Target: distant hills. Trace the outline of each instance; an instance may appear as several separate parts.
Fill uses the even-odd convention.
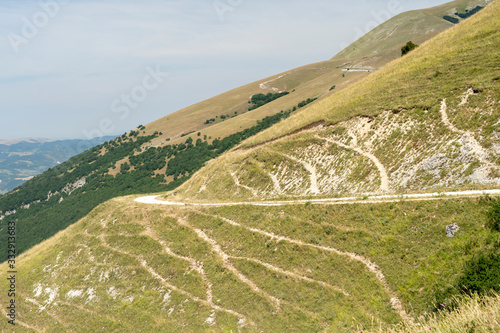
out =
[[[419,44],[433,37],[462,20],[473,15],[486,5],[492,0],[456,0],[434,7],[419,10],[415,10],[402,13],[381,24],[343,50],[332,58],[333,60],[372,57],[376,56],[381,58],[390,57],[395,57],[400,55],[401,44],[405,43],[410,40]],[[453,24],[447,17],[454,17]]]
[[[23,142],[30,143],[42,143],[58,141],[56,139],[44,138],[18,138],[16,139],[0,139],[0,145],[11,145]]]
[[[23,183],[37,175],[42,173],[48,169],[66,161],[71,157],[102,143],[114,139],[114,137],[110,136],[108,137],[98,138],[91,140],[69,140],[37,139],[33,138],[25,139],[0,140],[0,194],[4,194],[23,184]]]

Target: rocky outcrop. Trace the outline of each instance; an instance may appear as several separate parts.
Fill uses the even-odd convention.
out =
[[[454,223],[446,226],[446,234],[448,238],[452,238],[456,235],[454,234],[459,231],[460,227],[455,223]]]

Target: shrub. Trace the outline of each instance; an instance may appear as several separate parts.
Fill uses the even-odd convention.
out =
[[[249,104],[254,104],[248,108],[248,111],[251,111],[262,106],[271,102],[279,98],[289,94],[289,92],[282,92],[280,93],[274,93],[276,94],[268,93],[267,95],[260,93],[252,96],[250,102],[249,100]]]
[[[458,16],[463,19],[467,18],[475,14],[484,8],[485,7],[479,6],[478,6],[473,9],[469,11],[470,10],[466,10],[465,13],[457,13],[457,17]]]
[[[492,291],[500,291],[500,254],[496,253],[488,253],[490,254],[480,256],[472,260],[466,266],[463,274],[458,281],[458,285],[461,291],[467,293],[477,293],[481,294],[488,293]]]
[[[492,198],[488,196],[487,196],[483,198],[482,199],[483,202],[490,206],[486,214],[487,214],[487,224],[486,222],[487,227],[493,231],[495,231],[500,232],[500,198]]]
[[[457,24],[459,21],[459,19],[449,16],[445,15],[447,16],[443,16],[443,20],[444,18],[445,20],[450,22],[454,24]]]
[[[406,55],[408,53],[418,47],[419,46],[415,44],[410,41],[404,46],[403,46],[401,50],[402,56]]]

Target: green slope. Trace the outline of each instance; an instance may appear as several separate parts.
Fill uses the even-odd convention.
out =
[[[487,229],[487,200],[461,198],[423,201],[362,202],[340,205],[241,206],[187,207],[160,207],[135,203],[135,196],[112,199],[95,209],[82,220],[21,255],[16,268],[22,273],[17,286],[19,331],[81,332],[170,331],[194,332],[207,331],[357,332],[379,327],[385,328],[433,310],[459,280],[467,263],[483,253],[498,252],[498,234]],[[297,111],[293,115],[209,163],[174,192],[168,193],[169,199],[218,201],[253,200],[283,196],[307,197],[358,192],[386,192],[381,167],[386,171],[389,191],[472,187],[485,188],[498,185],[499,146],[500,90],[499,84],[500,2],[496,1],[485,9],[360,82]],[[106,148],[117,153],[153,139],[136,135]],[[454,222],[461,228],[453,238],[446,237],[445,227]],[[6,280],[7,263],[0,266],[0,280]],[[6,320],[0,322],[1,331],[11,330]],[[481,184],[472,181],[483,178],[492,182]],[[8,300],[3,296],[0,304],[4,309]],[[93,164],[108,166],[96,158]],[[68,176],[78,170],[67,169]]]
[[[296,113],[288,119],[244,142],[241,148],[222,157],[195,175],[190,182],[176,192],[179,200],[235,200],[285,196],[333,195],[372,192],[395,192],[435,190],[450,188],[485,188],[500,185],[499,126],[500,109],[497,102],[500,96],[499,71],[500,22],[497,18],[499,3],[495,2],[480,12],[361,81]]]
[[[486,6],[492,0],[456,0],[439,6],[426,9],[410,11],[398,15],[386,22],[380,25],[359,39],[335,56],[334,60],[359,58],[372,56],[388,52],[394,55],[400,54],[400,48],[410,40],[419,44],[454,25],[442,18],[447,15],[453,15],[457,12],[465,12],[466,9],[471,9],[477,6]]]
[[[100,206],[78,223],[25,253],[19,260],[16,302],[20,332],[27,326],[49,332],[201,332],[239,331],[246,332],[357,332],[378,326],[387,327],[402,321],[401,312],[390,299],[399,299],[406,313],[413,317],[433,309],[436,293],[451,284],[460,276],[464,263],[492,246],[488,231],[482,227],[486,206],[479,201],[466,199],[436,201],[333,205],[304,205],[273,207],[160,208],[133,203],[131,196],[112,200]],[[445,225],[458,222],[462,230],[452,239],[446,238]],[[6,280],[7,266],[0,264],[0,279]],[[9,331],[7,320],[0,320],[0,331]],[[4,309],[9,298],[1,296],[0,304]]]
[[[101,203],[116,196],[155,191],[165,191],[173,189],[189,178],[208,161],[234,146],[244,139],[271,125],[305,101],[317,98],[311,105],[316,104],[342,91],[367,76],[369,72],[342,72],[344,60],[331,60],[298,68],[233,90],[179,111],[129,133],[108,143],[79,155],[28,182],[15,191],[0,197],[0,230],[0,242],[6,239],[6,222],[16,220],[21,224],[18,248],[21,252],[77,221]],[[277,91],[287,91],[291,93],[249,112],[248,110],[250,96],[260,93],[273,93]],[[396,57],[388,53],[384,58],[378,56],[352,60],[352,65],[378,68]],[[5,253],[0,253],[0,260],[5,260]],[[217,121],[207,123],[210,118]]]

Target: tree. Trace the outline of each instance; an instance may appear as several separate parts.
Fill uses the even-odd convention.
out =
[[[419,46],[419,45],[414,44],[414,43],[410,41],[404,46],[403,46],[401,50],[402,56],[406,55],[408,53]]]

